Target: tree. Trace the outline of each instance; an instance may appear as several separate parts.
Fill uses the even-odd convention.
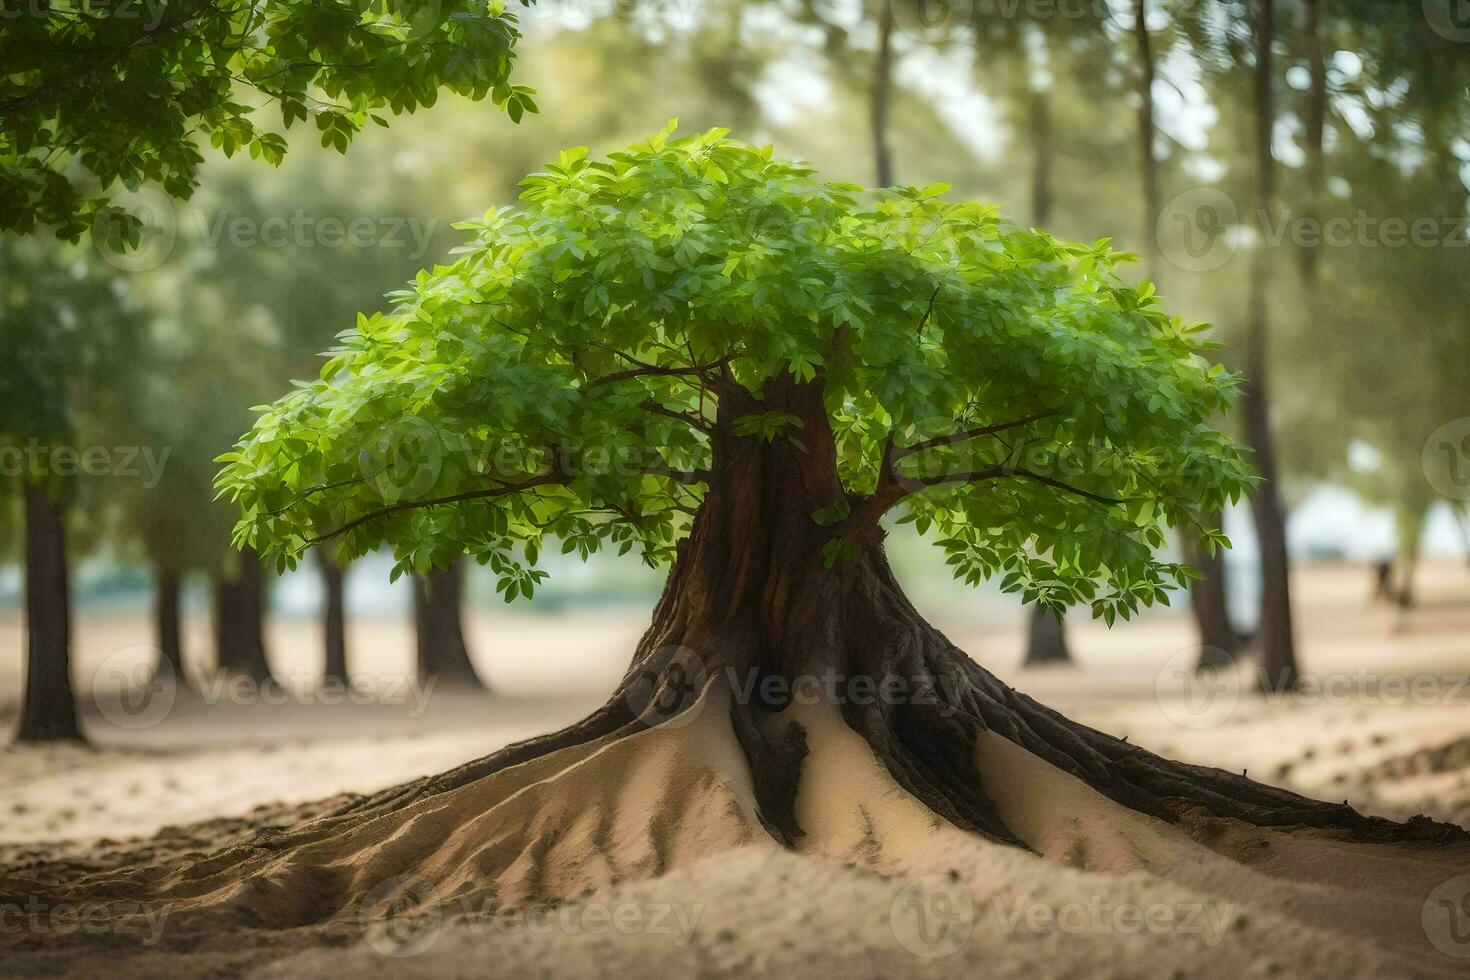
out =
[[[1031,219],[1037,228],[1048,228],[1052,223],[1055,143],[1053,118],[1054,50],[1060,45],[1049,36],[1057,27],[1047,22],[1024,22],[1021,32],[1013,32],[1008,18],[981,18],[976,30],[981,39],[1022,50],[1021,75],[1025,80],[1017,100],[1025,105],[1024,116],[1019,125],[1024,128],[1030,145],[1031,167]],[[1024,666],[1064,664],[1071,662],[1063,614],[1052,607],[1032,605]],[[1074,25],[1076,37],[1063,37],[1063,41],[1094,41],[1101,33],[1101,25],[1084,16]]]
[[[1160,135],[1155,116],[1154,95],[1156,57],[1150,28],[1146,0],[1134,0],[1132,30],[1135,50],[1139,153],[1144,246],[1142,250],[1145,272],[1155,284],[1162,284],[1156,225],[1160,215],[1160,185],[1157,143]],[[1230,664],[1248,639],[1236,630],[1230,619],[1224,555],[1199,536],[1186,530],[1180,537],[1186,561],[1201,574],[1190,586],[1191,609],[1200,637],[1200,667]],[[1216,512],[1206,516],[1204,523],[1212,527],[1221,526],[1224,513]]]
[[[0,345],[9,360],[0,377],[0,447],[21,464],[5,475],[4,492],[23,499],[27,665],[18,741],[81,741],[71,674],[71,612],[68,528],[89,452],[81,443],[97,420],[116,416],[129,382],[128,359],[138,343],[142,326],[124,284],[91,267],[81,252],[46,241],[0,240]]]
[[[581,723],[358,802],[245,860],[282,863],[308,841],[313,859],[350,843],[366,819],[378,829],[413,818],[413,803],[474,784],[513,792],[596,753],[656,744],[632,737],[660,725],[660,744],[696,748],[677,734],[684,713],[699,711],[731,749],[706,763],[748,786],[762,825],[782,842],[803,834],[794,810],[808,745],[795,692],[803,679],[836,678],[819,697],[834,720],[864,740],[899,786],[956,827],[1019,845],[987,792],[975,756],[980,739],[1004,738],[1134,809],[1173,822],[1198,808],[1258,825],[1335,827],[1390,836],[1429,834],[1423,822],[1401,827],[1218,771],[1175,763],[1066,719],[1008,687],[948,642],[910,605],[884,558],[882,518],[894,510],[936,541],[962,580],[999,576],[1003,588],[1054,608],[1081,601],[1109,623],[1159,599],[1189,571],[1153,556],[1168,525],[1181,526],[1243,492],[1252,480],[1233,443],[1207,422],[1227,405],[1237,378],[1203,360],[1196,334],[1114,273],[1119,254],[1003,223],[989,207],[944,201],[942,187],[896,189],[867,204],[856,186],[823,183],[807,168],[713,132],[676,140],[667,132],[597,163],[575,149],[526,181],[522,209],[496,209],[467,227],[476,237],[453,264],[420,274],[393,312],[361,318],[314,382],[276,401],[226,459],[218,487],[244,509],[235,537],[289,568],[308,546],[333,541],[349,555],[390,544],[399,570],[447,565],[465,551],[489,566],[507,599],[532,593],[545,575],[534,565],[548,536],[581,555],[612,544],[673,568],[619,692]],[[434,459],[434,480],[409,497],[365,474],[355,449],[385,427],[413,430],[397,459],[413,470]],[[544,799],[573,818],[583,799]],[[860,696],[851,681],[882,686],[883,696]]]
[[[433,105],[441,87],[476,100],[489,97],[515,120],[536,109],[531,90],[509,83],[518,37],[515,17],[500,5],[474,0],[369,4],[340,0],[174,0],[158,4],[23,5],[7,12],[0,56],[7,68],[0,87],[0,174],[8,193],[0,204],[0,230],[30,231],[51,224],[60,236],[73,241],[90,225],[110,238],[136,243],[143,219],[108,203],[108,188],[155,183],[173,197],[189,198],[203,157],[195,141],[200,132],[226,156],[242,151],[278,164],[288,149],[283,134],[252,119],[256,104],[275,104],[283,132],[295,122],[313,119],[323,144],[342,151],[369,120],[387,126],[382,110],[398,114]]]
[[[214,623],[218,668],[226,674],[248,678],[253,683],[262,687],[273,685],[273,679],[266,650],[265,627],[268,587],[260,558],[253,549],[244,548],[228,555],[214,576]]]
[[[465,572],[463,558],[456,558],[444,569],[431,569],[413,576],[413,588],[417,655],[417,676],[421,683],[446,683],[453,686],[484,688],[470,659],[463,631],[462,614]]]
[[[338,562],[328,549],[319,549],[316,554],[318,567],[323,587],[323,640],[324,648],[323,679],[346,685],[350,679],[346,640],[345,579],[348,567]]]
[[[1247,426],[1262,484],[1251,499],[1261,564],[1261,601],[1257,640],[1260,656],[1260,684],[1265,691],[1280,692],[1293,690],[1298,682],[1290,590],[1290,567],[1269,396],[1269,323],[1268,300],[1273,259],[1262,244],[1251,255],[1245,371],[1248,380],[1245,392]],[[1272,145],[1275,110],[1273,91],[1272,47],[1275,37],[1275,0],[1257,0],[1254,26],[1255,213],[1270,216],[1274,205],[1274,161]]]

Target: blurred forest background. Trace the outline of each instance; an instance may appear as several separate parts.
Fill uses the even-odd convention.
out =
[[[0,628],[0,702],[27,739],[68,737],[64,705],[39,704],[22,719],[24,578],[71,583],[74,620],[92,652],[72,673],[85,723],[102,678],[144,682],[153,671],[194,685],[213,671],[298,684],[380,670],[472,686],[499,671],[536,670],[537,650],[506,627],[491,571],[475,566],[389,584],[387,557],[340,568],[327,553],[283,577],[228,547],[233,508],[212,498],[213,461],[250,425],[252,408],[317,372],[318,354],[418,270],[443,260],[459,240],[452,223],[515,200],[518,180],[570,145],[605,154],[679,119],[685,131],[717,126],[812,162],[824,177],[873,185],[950,183],[953,197],[993,202],[1010,218],[1074,239],[1112,238],[1184,319],[1211,322],[1221,362],[1249,378],[1237,425],[1268,481],[1252,505],[1223,516],[1234,547],[1221,564],[1188,540],[1170,544],[1195,555],[1207,573],[1194,594],[1155,614],[1190,625],[1195,659],[1261,652],[1268,687],[1288,687],[1314,665],[1299,652],[1288,587],[1305,568],[1328,567],[1355,604],[1396,608],[1395,629],[1413,629],[1416,564],[1428,560],[1454,583],[1445,594],[1464,604],[1470,487],[1470,237],[1470,30],[1408,2],[1285,0],[1273,5],[1165,0],[1002,0],[836,3],[819,0],[545,0],[523,11],[518,82],[536,87],[540,112],[514,124],[499,109],[446,95],[431,109],[362,131],[346,154],[296,141],[282,164],[211,155],[190,201],[146,189],[122,196],[148,217],[141,248],[124,252],[97,233],[72,246],[35,236],[0,239]],[[1034,660],[1063,659],[1086,613],[1028,622],[1013,597],[951,583],[939,555],[896,531],[898,562],[912,592],[958,630],[1006,627]],[[641,619],[662,580],[633,557],[543,558],[553,575],[520,616],[543,617],[537,636],[601,609]],[[566,628],[564,643],[598,645],[597,630]],[[1144,617],[1104,645],[1120,650]]]

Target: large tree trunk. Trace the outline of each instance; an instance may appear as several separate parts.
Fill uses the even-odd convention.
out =
[[[27,649],[26,681],[17,740],[23,742],[82,741],[70,672],[70,594],[63,506],[45,487],[27,483],[24,492],[25,528],[25,585]]]
[[[345,578],[346,570],[325,547],[317,550],[318,567],[322,577],[323,593],[324,668],[323,680],[347,685],[349,678],[347,659],[345,629]]]
[[[227,674],[244,676],[263,686],[273,682],[266,651],[264,635],[265,601],[264,569],[256,553],[249,549],[234,556],[237,560],[233,574],[218,573],[214,581],[215,603],[215,620],[218,667]]]
[[[1026,846],[1005,824],[985,790],[985,774],[976,771],[977,740],[986,732],[998,734],[1126,806],[1174,823],[1197,809],[1263,826],[1336,827],[1369,835],[1445,833],[1443,828],[1403,830],[1340,805],[1311,801],[1232,773],[1173,762],[1069,720],[1004,684],[948,641],[915,610],[890,572],[878,523],[822,528],[808,516],[842,499],[833,438],[818,385],[770,382],[758,403],[733,385],[723,393],[714,441],[711,484],[621,686],[601,709],[567,729],[509,747],[493,755],[349,804],[336,814],[332,828],[381,815],[563,749],[617,740],[676,719],[693,708],[726,711],[748,765],[761,822],[776,839],[790,843],[804,834],[794,811],[807,745],[803,726],[788,712],[803,690],[818,688],[904,789],[952,824],[996,840]],[[756,410],[786,412],[800,418],[802,446],[733,436],[733,419]],[[826,547],[841,532],[851,544],[844,557],[829,562]]]
[[[1295,689],[1297,673],[1290,593],[1290,573],[1285,524],[1269,405],[1268,294],[1272,259],[1263,243],[1258,242],[1252,254],[1244,395],[1249,438],[1255,452],[1255,464],[1262,481],[1251,499],[1260,558],[1261,598],[1257,640],[1260,656],[1260,684],[1265,691],[1282,692]],[[1255,33],[1256,213],[1269,217],[1273,202],[1274,164],[1271,145],[1274,115],[1271,44],[1274,33],[1274,0],[1259,0]]]
[[[159,565],[155,569],[154,620],[155,642],[159,650],[159,658],[154,671],[155,680],[185,686],[189,683],[183,660],[181,618],[182,577],[178,570]]]
[[[467,649],[462,626],[462,610],[465,570],[463,558],[456,560],[447,570],[435,570],[413,577],[416,632],[418,651],[418,678],[421,683],[434,683],[479,688],[485,687],[475,671]]]

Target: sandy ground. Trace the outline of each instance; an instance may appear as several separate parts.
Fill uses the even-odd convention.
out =
[[[1186,844],[1177,830],[1120,809],[993,746],[981,763],[1013,783],[1018,800],[1045,785],[1048,806],[1020,806],[1009,818],[1046,857],[998,847],[928,823],[834,730],[822,745],[826,789],[802,821],[811,839],[792,853],[716,813],[670,836],[684,856],[658,861],[656,874],[592,877],[587,896],[531,914],[477,907],[462,894],[386,920],[369,912],[306,943],[253,936],[238,958],[191,960],[175,948],[80,925],[77,955],[17,943],[0,971],[87,973],[102,966],[96,951],[125,947],[135,975],[209,971],[220,975],[317,976],[364,969],[386,976],[741,975],[760,969],[834,976],[1068,975],[1073,976],[1470,975],[1470,868],[1461,854],[1438,865],[1385,847],[1230,838],[1207,850]],[[0,749],[0,865],[66,857],[96,860],[158,833],[169,847],[207,849],[337,792],[367,792],[448,767],[583,716],[611,689],[647,616],[641,610],[555,617],[477,612],[470,627],[478,665],[495,692],[488,696],[419,688],[402,680],[410,637],[401,621],[357,617],[349,639],[360,686],[326,694],[312,684],[317,635],[310,621],[273,622],[275,665],[291,693],[268,704],[261,692],[214,686],[172,701],[131,701],[128,684],[146,660],[147,624],[135,617],[89,617],[81,623],[76,677],[89,702],[84,720],[94,748]],[[1112,631],[1080,621],[1070,625],[1076,665],[1021,672],[1019,617],[979,624],[962,609],[937,609],[933,616],[959,645],[1012,683],[1072,716],[1173,757],[1234,770],[1310,795],[1400,819],[1420,813],[1464,825],[1470,814],[1470,575],[1463,563],[1447,562],[1424,569],[1421,608],[1406,613],[1364,603],[1369,574],[1359,566],[1305,568],[1297,581],[1306,686],[1295,698],[1268,702],[1251,693],[1245,674],[1202,686],[1188,669],[1195,657],[1188,618],[1168,614]],[[609,758],[553,775],[591,797],[646,775],[646,765]],[[682,734],[669,760],[724,753],[720,733]],[[60,929],[67,923],[0,907],[0,931]],[[484,837],[533,819],[487,797],[462,806],[506,814]],[[829,801],[868,783],[880,807],[833,807]],[[671,760],[660,778],[689,783],[705,772]],[[0,649],[19,649],[19,622],[0,618]],[[0,692],[17,690],[18,664],[0,664]],[[204,623],[190,623],[190,641],[202,650]],[[842,822],[862,811],[866,829]]]

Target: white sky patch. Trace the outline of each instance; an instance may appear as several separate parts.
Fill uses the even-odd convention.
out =
[[[831,84],[825,73],[821,55],[809,50],[802,50],[793,56],[782,58],[769,64],[761,79],[753,86],[754,94],[760,105],[764,116],[773,125],[780,127],[793,126],[814,109],[827,105],[831,98]]]
[[[956,45],[944,51],[925,44],[913,49],[904,50],[896,67],[895,78],[901,86],[930,100],[941,118],[951,130],[982,162],[993,163],[999,161],[1014,137],[996,102],[975,85],[971,51]]]
[[[1208,144],[1209,134],[1219,119],[1219,112],[1210,101],[1207,92],[1200,83],[1198,65],[1179,49],[1175,49],[1156,66],[1156,80],[1152,90],[1155,106],[1155,121],[1160,130],[1189,151],[1196,152],[1204,150]]]

